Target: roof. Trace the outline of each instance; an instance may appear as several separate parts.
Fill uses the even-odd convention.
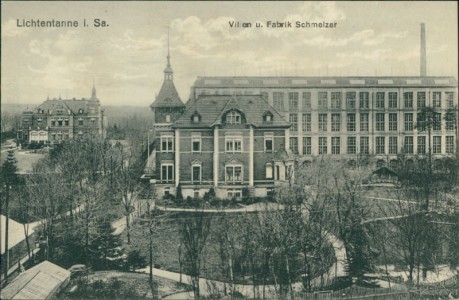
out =
[[[375,174],[380,176],[382,175],[386,175],[397,176],[397,173],[396,173],[390,169],[386,167],[382,167],[378,169],[373,172],[373,174]]]
[[[161,107],[184,107],[185,105],[180,99],[180,98],[174,84],[172,80],[166,79],[165,79],[159,92],[155,100],[151,105],[150,107],[152,108]]]
[[[75,99],[48,99],[38,106],[37,107],[36,109],[43,109],[45,112],[58,109],[70,110],[71,113],[77,113],[79,109],[84,109],[82,110],[87,111],[88,107],[88,104],[98,104],[96,100],[92,99],[83,99],[79,100]]]
[[[392,87],[414,87],[418,86],[447,87],[457,87],[457,80],[451,76],[428,76],[424,77],[416,76],[394,77],[392,76],[370,77],[338,77],[340,76],[328,77],[198,77],[192,87],[199,88],[230,88],[234,87],[243,88],[263,87],[268,88],[287,88],[326,87]]]
[[[8,249],[12,248],[21,242],[26,239],[25,238],[23,225],[9,218],[9,226],[8,230],[9,234],[8,239]],[[0,215],[1,221],[0,228],[1,244],[0,249],[1,247],[1,254],[4,254],[5,250],[5,238],[6,228],[5,230],[6,222],[6,218],[4,215]],[[33,229],[29,227],[29,233],[28,231],[29,236],[34,233]]]
[[[43,262],[22,273],[17,277],[1,291],[1,299],[45,299],[49,298],[58,290],[60,286],[70,278],[70,274],[71,272],[48,261],[43,261]]]
[[[187,102],[186,109],[180,118],[174,123],[173,127],[194,127],[199,128],[206,127],[210,127],[221,124],[222,115],[227,111],[233,109],[240,110],[244,115],[247,123],[252,124],[258,127],[289,127],[290,125],[282,116],[259,95],[204,95],[195,100],[191,100]],[[263,121],[263,116],[267,111],[271,112],[273,116],[272,122],[267,123]],[[201,117],[200,123],[192,123],[192,117],[197,111]]]

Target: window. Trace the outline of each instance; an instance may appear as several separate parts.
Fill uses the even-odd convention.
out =
[[[273,120],[273,115],[270,111],[266,111],[268,112],[265,112],[263,116],[264,122],[272,122]]]
[[[233,153],[242,151],[242,138],[240,137],[227,137],[226,140],[226,152]]]
[[[290,148],[294,154],[298,154],[298,137],[290,137]]]
[[[166,114],[165,117],[165,121],[166,123],[170,123],[171,122],[171,118],[170,114]]]
[[[328,125],[327,122],[327,114],[319,114],[319,131],[321,131],[326,132],[327,130]]]
[[[426,106],[426,93],[424,92],[418,92],[417,95],[417,107],[418,109],[423,108]]]
[[[347,109],[355,109],[356,107],[356,93],[354,92],[350,92],[346,93],[346,105]]]
[[[384,113],[376,113],[376,131],[385,131],[385,117]]]
[[[265,134],[264,139],[264,151],[267,152],[272,152],[274,148],[273,141],[273,134]]]
[[[433,117],[434,118],[433,123],[433,130],[438,131],[442,130],[441,129],[441,121],[442,123],[441,117],[441,113],[435,113]]]
[[[319,92],[318,95],[318,103],[319,109],[327,109],[328,107],[328,97],[327,92]]]
[[[196,164],[192,166],[192,182],[195,183],[200,183],[201,181],[201,165],[198,165]]]
[[[63,121],[62,120],[58,120],[58,126],[62,126],[63,125]]]
[[[383,92],[377,92],[376,95],[376,108],[384,108],[385,106],[385,93]]]
[[[369,137],[360,137],[360,153],[363,154],[369,154]]]
[[[242,191],[240,190],[230,189],[227,191],[227,195],[228,199],[240,199],[242,196]]]
[[[413,92],[405,92],[404,95],[404,107],[407,108],[413,108]]]
[[[389,131],[397,131],[397,120],[398,116],[397,113],[390,113],[389,116]]]
[[[242,182],[242,166],[240,165],[227,165],[225,169],[226,170],[225,175],[226,173],[225,180],[228,183],[238,183]]]
[[[165,183],[169,183],[173,181],[174,177],[173,168],[173,164],[161,164],[161,182]]]
[[[84,119],[80,118],[78,120],[78,125],[81,126],[83,125],[83,120]]]
[[[446,130],[449,131],[454,130],[454,113],[449,113],[448,111],[445,116],[445,122]]]
[[[390,92],[388,93],[389,103],[389,108],[397,108],[397,103],[398,101],[397,96],[398,96],[397,92]]]
[[[198,112],[196,111],[195,111],[192,116],[192,123],[199,123],[201,118]]]
[[[69,120],[64,120],[64,124],[65,126],[69,126]]]
[[[161,152],[172,152],[174,151],[173,147],[174,147],[173,141],[173,137],[171,136],[162,136],[161,139]]]
[[[196,137],[192,137],[192,152],[201,152],[201,137],[199,136],[194,136]]]
[[[356,129],[356,118],[355,113],[348,113],[347,116],[347,131],[350,132],[354,132]]]
[[[273,167],[272,163],[267,163],[265,166],[266,179],[272,179],[273,177]]]
[[[331,95],[331,108],[334,109],[340,109],[341,107],[341,92],[332,92]]]
[[[310,132],[311,130],[311,114],[303,114],[302,117],[302,128],[303,132]]]
[[[299,93],[297,92],[291,92],[287,95],[289,95],[289,109],[292,110],[298,110],[298,103]]]
[[[454,153],[454,136],[446,136],[446,152],[447,154],[451,154]]]
[[[311,92],[304,92],[302,93],[303,101],[303,109],[311,109]]]
[[[405,113],[404,117],[405,117],[404,123],[405,131],[413,131],[413,113]]]
[[[303,137],[303,155],[311,155],[311,149],[312,145],[311,141],[311,137]]]
[[[369,114],[367,113],[361,113],[360,116],[360,131],[363,132],[369,131]]]
[[[441,107],[441,92],[433,92],[432,96],[433,102],[433,106],[434,108],[438,108]]]
[[[51,120],[51,126],[55,126],[56,122],[55,120]],[[27,121],[29,120],[24,120]],[[80,125],[82,125],[81,123]]]
[[[389,139],[389,154],[397,154],[398,150],[398,138],[395,136],[390,136]]]
[[[273,92],[273,107],[278,110],[283,111],[284,109],[284,103],[283,105],[284,98],[283,100],[284,93],[282,92]]]
[[[298,130],[298,115],[296,114],[291,114],[290,113],[289,118],[291,124],[290,131],[293,132],[297,132]]]
[[[385,137],[376,137],[376,154],[385,154]]]
[[[234,110],[230,110],[226,115],[226,123],[229,124],[241,124],[241,115],[238,111]]]
[[[426,137],[424,136],[418,136],[417,139],[417,153],[420,154],[425,154],[426,152]]]
[[[433,139],[433,154],[441,154],[441,136],[434,136]]]
[[[452,92],[446,92],[445,94],[446,96],[447,108],[454,108],[454,93]]]
[[[368,109],[369,107],[369,93],[367,92],[361,92],[360,94],[359,92],[360,101],[359,103],[360,109]]]
[[[413,137],[411,136],[405,136],[404,142],[405,141],[404,145],[404,149],[405,153],[409,154],[413,154]]]
[[[340,154],[340,137],[332,137],[331,140],[331,148],[332,154]]]
[[[347,153],[350,154],[356,154],[356,137],[348,137],[347,140]]]
[[[325,137],[319,137],[319,154],[327,154],[327,138]]]
[[[340,114],[333,114],[331,115],[332,119],[331,130],[336,132],[340,131],[340,122],[341,124],[340,118]]]

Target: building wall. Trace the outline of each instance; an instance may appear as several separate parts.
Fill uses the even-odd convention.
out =
[[[291,86],[278,88],[270,87],[220,87],[214,84],[213,86],[199,87],[192,89],[193,95],[210,94],[261,94],[267,97],[266,100],[274,107],[289,121],[296,116],[298,126],[291,126],[289,137],[298,139],[298,146],[290,150],[308,159],[319,155],[319,138],[326,138],[327,154],[332,156],[332,137],[339,138],[340,149],[339,154],[348,154],[347,147],[347,137],[356,137],[357,154],[360,153],[360,137],[368,137],[369,154],[380,156],[397,155],[389,152],[389,137],[397,137],[397,147],[400,151],[404,146],[406,136],[413,138],[413,155],[419,154],[417,147],[418,136],[426,138],[426,147],[428,147],[427,133],[416,129],[416,118],[419,111],[418,102],[418,94],[425,93],[425,106],[432,106],[434,101],[433,96],[434,92],[441,92],[441,106],[436,108],[437,112],[441,113],[441,130],[433,130],[431,137],[432,146],[434,137],[439,137],[441,141],[441,150],[433,156],[453,155],[456,150],[456,129],[447,130],[445,116],[448,109],[458,105],[457,91],[456,87],[438,87],[430,86],[408,87],[376,87],[360,86],[339,88],[325,87],[318,87],[304,88]],[[355,112],[355,131],[347,131],[347,115]],[[413,113],[413,130],[405,130],[405,113]],[[346,101],[346,93],[356,93],[355,109],[348,107]],[[332,131],[331,120],[333,114],[340,115],[340,127],[338,131]],[[336,108],[332,107],[331,93],[341,93],[341,105]],[[327,115],[327,130],[322,132],[319,128],[319,115]],[[368,131],[361,130],[360,125],[361,114],[368,114]],[[396,114],[397,126],[396,130],[389,130],[389,114]],[[311,137],[311,154],[307,154],[303,146],[303,137]],[[319,107],[319,93],[327,93],[327,108]],[[360,108],[360,95],[368,92],[368,108]],[[289,93],[298,93],[298,106],[290,107]],[[384,138],[384,151],[380,154],[376,148],[376,137]],[[384,130],[377,130],[377,114],[384,114]],[[397,93],[396,107],[389,107],[389,93]],[[405,107],[404,93],[412,93],[412,107]],[[384,108],[377,107],[377,93],[384,93]],[[311,107],[304,106],[303,93],[311,93]],[[306,131],[306,125],[303,121],[303,115],[311,114],[310,131]],[[447,152],[447,137],[453,137],[453,153]],[[283,98],[282,104],[278,106],[274,98],[281,94]],[[452,93],[454,99],[450,102],[447,101],[448,93]]]

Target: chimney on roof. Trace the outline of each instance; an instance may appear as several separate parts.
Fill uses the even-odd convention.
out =
[[[425,30],[425,24],[423,23],[421,23],[421,47],[420,66],[420,75],[421,77],[425,77],[426,75],[426,49]]]

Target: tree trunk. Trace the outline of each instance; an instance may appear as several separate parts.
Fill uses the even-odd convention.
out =
[[[6,191],[5,208],[5,236],[4,267],[4,280],[6,281],[8,276],[9,262],[9,240],[8,242],[9,236],[9,201],[10,193],[9,195],[10,190],[10,186],[5,186]]]

